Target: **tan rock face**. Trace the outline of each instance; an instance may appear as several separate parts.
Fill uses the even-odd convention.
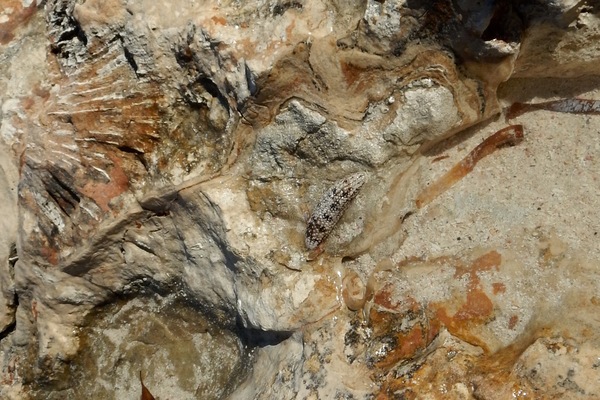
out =
[[[0,228],[0,361],[3,398],[136,397],[141,393],[140,370],[148,390],[160,398],[478,398],[595,398],[600,396],[597,375],[598,250],[596,217],[600,118],[595,65],[600,56],[593,37],[600,27],[596,7],[577,3],[362,1],[351,6],[338,1],[177,2],[52,0],[42,3],[9,1],[0,13]],[[543,106],[544,100],[586,97],[585,108],[560,105]],[[483,141],[511,123],[524,137]],[[512,102],[541,104],[512,108],[505,120],[491,120]],[[343,178],[360,176],[360,185],[342,185]],[[306,240],[307,222],[316,241]]]

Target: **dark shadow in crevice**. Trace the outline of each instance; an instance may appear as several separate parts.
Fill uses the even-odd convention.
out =
[[[238,316],[236,325],[237,325],[234,333],[239,337],[243,344],[249,348],[272,346],[278,345],[288,339],[293,335],[294,331],[267,331],[259,329],[244,327],[240,317]]]
[[[512,78],[500,85],[498,89],[498,98],[504,103],[509,105],[516,102],[527,103],[535,101],[540,102],[545,101],[542,99],[551,99],[560,98],[565,99],[572,98],[576,98],[583,93],[589,92],[600,88],[600,76],[586,76],[588,77],[569,78],[559,77],[555,78],[551,77],[545,78]]]
[[[6,328],[1,332],[0,333],[0,342],[10,335],[10,334],[16,330],[16,321],[6,326]]]

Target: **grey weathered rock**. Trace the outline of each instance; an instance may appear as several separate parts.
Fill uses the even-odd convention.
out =
[[[521,145],[495,151],[450,188],[422,203],[422,193],[487,137],[507,124],[496,118],[509,103],[578,96],[594,99],[600,94],[596,68],[600,53],[594,38],[600,28],[597,6],[583,2],[365,1],[352,5],[329,0],[236,2],[224,1],[162,3],[147,1],[49,0],[40,5],[9,0],[0,17],[0,257],[0,395],[4,398],[66,398],[139,396],[139,371],[152,394],[182,398],[415,398],[503,398],[523,395],[580,398],[597,398],[600,385],[595,381],[598,297],[597,205],[599,117],[537,110],[512,119],[527,132]],[[327,189],[339,179],[360,170],[367,179],[326,240],[311,253],[305,247],[306,217]]]
[[[1,304],[0,309],[0,332],[5,332],[15,323],[16,297],[14,285],[14,266],[17,260],[17,216],[18,212],[16,191],[18,175],[11,162],[7,153],[3,152],[0,156],[0,202],[3,206],[0,210],[0,229],[3,233],[0,246],[0,290],[1,294],[0,299]]]

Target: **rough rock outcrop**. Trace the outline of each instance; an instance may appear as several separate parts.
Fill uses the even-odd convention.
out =
[[[169,2],[135,0],[49,0],[44,2],[8,0],[0,16],[0,229],[0,396],[4,398],[133,398],[140,395],[140,372],[149,390],[159,398],[347,398],[595,398],[600,396],[597,315],[600,306],[597,231],[600,106],[591,102],[585,114],[538,109],[518,116],[502,112],[510,104],[578,97],[599,99],[599,8],[594,2],[422,1],[367,0],[350,5],[336,0]],[[320,219],[339,222],[316,227],[325,238],[314,250],[305,247],[305,230],[310,213],[335,182],[358,171],[365,176],[355,194],[334,187],[331,211],[319,206]],[[513,147],[476,147],[488,136],[510,124],[522,125],[525,133]],[[443,190],[421,201],[441,177]],[[443,175],[462,160],[461,176]]]

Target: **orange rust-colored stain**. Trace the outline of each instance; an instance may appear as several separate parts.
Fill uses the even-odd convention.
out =
[[[409,297],[405,297],[394,306],[387,308],[387,310],[380,307],[372,307],[369,314],[369,318],[370,324],[373,330],[373,335],[378,336],[385,334],[391,330],[398,320],[403,318],[403,316],[409,313],[418,313],[421,309],[421,305],[414,299]]]
[[[216,24],[225,26],[227,25],[227,21],[225,18],[218,16],[214,16],[210,19]]]
[[[156,128],[155,124],[159,113],[159,107],[155,99],[129,99],[124,98],[111,100],[90,99],[86,105],[75,105],[75,109],[70,116],[73,126],[81,133],[85,134],[86,139],[93,138],[101,142],[106,141],[106,134],[110,135],[110,140],[117,142],[117,145],[131,147],[145,153],[151,152],[155,145]]]
[[[497,283],[493,283],[492,286],[493,294],[495,295],[503,293],[505,293],[506,289],[506,287],[503,283],[499,282],[495,282]]]
[[[74,127],[75,139],[87,143],[95,143],[108,149],[108,153],[114,153],[114,148],[128,148],[144,154],[150,153],[154,150],[159,138],[162,105],[164,104],[164,94],[158,89],[159,85],[154,82],[140,81],[128,63],[114,62],[123,57],[121,48],[111,44],[101,43],[103,56],[90,58],[78,71],[77,76],[59,75],[58,83],[62,90],[49,100],[46,112],[49,118],[61,120],[68,116],[69,123]],[[99,153],[104,153],[105,149],[98,149]],[[73,84],[75,80],[79,83]]]
[[[129,180],[122,167],[122,160],[111,154],[107,154],[113,162],[113,167],[109,174],[111,179],[109,183],[93,182],[88,182],[81,190],[82,193],[94,200],[101,209],[106,212],[110,212],[109,201],[126,191],[129,186]]]
[[[296,26],[296,21],[297,20],[293,19],[290,24],[286,27],[286,37],[288,38],[292,38],[293,36],[293,32]]]
[[[397,370],[393,370],[386,375],[378,391],[374,394],[376,399],[418,399],[422,393],[427,393],[430,399],[447,399],[449,395],[447,389],[460,382],[469,384],[469,390],[475,398],[497,399],[514,398],[521,399],[540,398],[526,381],[513,374],[513,366],[524,349],[519,346],[510,346],[492,354],[484,355],[479,357],[459,356],[460,360],[457,367],[452,366],[453,362],[447,363],[440,363],[439,357],[435,362],[429,361],[418,366],[416,370],[412,370],[407,374],[398,374]],[[397,397],[400,392],[402,397]]]
[[[449,156],[447,155],[443,155],[441,156],[435,157],[432,161],[432,163],[438,162],[445,159],[449,158]]]
[[[31,110],[35,103],[35,99],[31,96],[27,96],[21,100],[21,103],[23,107],[23,109],[27,110]]]
[[[394,309],[398,306],[398,302],[393,300],[393,294],[388,290],[392,285],[387,283],[383,288],[376,293],[373,299],[374,303],[385,308],[390,309]]]
[[[58,252],[56,249],[49,245],[45,245],[45,246],[40,247],[40,255],[46,260],[53,265],[57,265],[58,263]]]
[[[460,265],[456,267],[456,271],[453,277],[458,278],[465,274],[469,274],[470,278],[471,287],[474,287],[479,284],[479,278],[477,274],[478,272],[487,271],[494,269],[498,270],[502,260],[501,255],[497,251],[493,250],[475,259],[469,266]]]
[[[31,90],[32,95],[24,97],[21,100],[22,107],[26,110],[33,110],[42,103],[46,102],[50,97],[50,91],[46,89],[41,87],[38,83],[33,86]]]
[[[488,347],[478,336],[474,329],[476,327],[484,324],[493,317],[494,309],[493,303],[485,293],[480,289],[471,289],[466,297],[466,300],[454,315],[450,316],[447,310],[443,304],[433,304],[432,306],[436,313],[436,319],[446,327],[450,333],[470,343],[482,347],[485,351]]]
[[[519,320],[519,317],[516,315],[514,315],[510,317],[508,325],[508,328],[512,330],[513,329],[514,329]]]
[[[380,312],[375,309],[371,309],[369,315],[369,321],[370,325],[373,329],[375,331],[374,335],[376,336],[383,333],[388,332],[390,328],[390,317],[389,313]]]
[[[14,10],[11,14],[2,13],[2,15],[9,17],[6,22],[0,23],[0,44],[6,44],[13,40],[15,31],[32,17],[36,10],[37,2],[33,2],[30,6],[23,8],[21,0],[4,0],[2,9],[6,10],[10,8]]]
[[[472,290],[467,294],[466,301],[463,305],[455,314],[453,318],[456,321],[464,321],[485,322],[493,313],[493,303],[483,291],[479,290]]]
[[[32,88],[32,92],[35,96],[39,97],[43,100],[48,100],[50,96],[50,91],[46,88],[41,87],[38,83],[37,85],[36,85]]]
[[[249,54],[255,51],[256,47],[254,42],[248,38],[246,37],[242,37],[244,38],[240,38],[237,42],[236,48],[239,48],[243,55],[244,54]]]
[[[493,353],[481,356],[474,365],[474,372],[478,372],[478,374],[485,377],[484,381],[492,388],[498,388],[507,385],[510,381],[514,381],[509,387],[514,394],[521,392],[519,388],[525,389],[527,384],[520,380],[516,380],[512,372],[515,364],[524,351],[531,343],[536,338],[532,337],[531,341],[523,342],[516,342]],[[501,398],[508,398],[507,395]],[[515,397],[518,398],[528,398],[526,397]],[[528,389],[523,391],[530,392]]]
[[[426,260],[423,257],[411,256],[395,264],[395,268],[390,267],[379,270],[394,270],[401,269],[406,266],[425,265],[432,265],[439,266],[440,268],[448,264],[456,264],[456,259],[452,257],[448,256],[441,256],[434,259]]]
[[[407,334],[396,334],[396,340],[399,345],[387,353],[383,360],[376,363],[376,367],[383,369],[388,369],[394,366],[399,361],[413,358],[419,351],[425,348],[428,343],[426,342],[424,333],[420,325],[415,325]]]

